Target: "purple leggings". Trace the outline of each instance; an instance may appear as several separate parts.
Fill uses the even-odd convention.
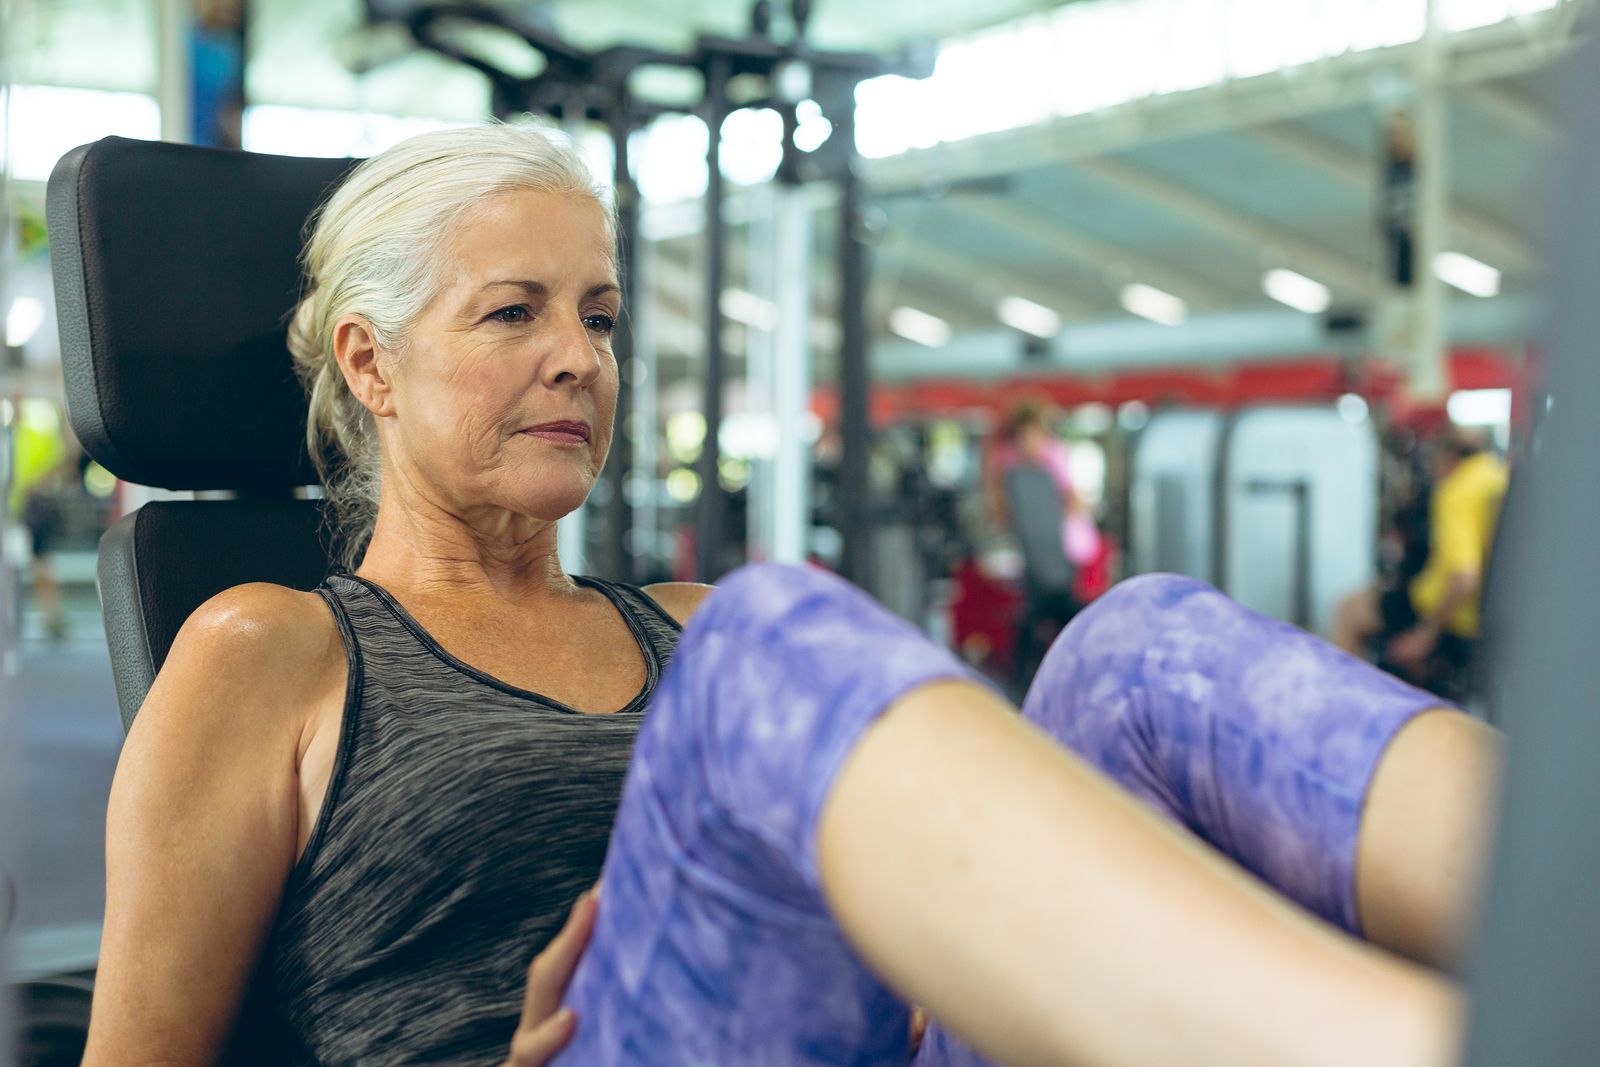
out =
[[[818,816],[838,768],[863,731],[902,694],[933,679],[973,676],[957,659],[848,584],[814,569],[767,564],[745,567],[722,582],[688,626],[641,731],[603,873],[599,925],[566,997],[580,1018],[577,1036],[557,1063],[588,1067],[897,1065],[908,1063],[908,1008],[859,961],[824,905],[814,852]],[[1386,743],[1412,715],[1443,703],[1291,627],[1249,612],[1201,582],[1160,574],[1123,582],[1079,615],[1051,648],[1023,707],[1025,717],[1141,798],[1316,914],[1358,934],[1353,885],[1355,843],[1364,794]],[[934,1024],[916,1061],[924,1067],[986,1062]]]

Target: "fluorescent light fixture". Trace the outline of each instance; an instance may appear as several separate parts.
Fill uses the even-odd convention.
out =
[[[1000,321],[1013,328],[1043,338],[1051,338],[1060,332],[1062,320],[1057,312],[1045,306],[1018,296],[1004,296],[997,304],[996,313]]]
[[[1121,291],[1121,302],[1124,309],[1132,313],[1163,325],[1176,326],[1184,321],[1187,311],[1184,301],[1170,293],[1142,283],[1125,285]]]
[[[1295,271],[1280,268],[1267,271],[1262,280],[1264,292],[1274,300],[1309,314],[1320,314],[1326,311],[1330,303],[1331,293],[1327,286]]]
[[[5,338],[7,347],[22,347],[32,338],[44,321],[45,311],[43,304],[38,298],[23,296],[15,299],[8,312],[5,325]]]
[[[776,329],[778,324],[778,309],[772,301],[738,288],[728,288],[722,292],[719,306],[723,315],[732,320],[754,328],[770,332]]]
[[[901,337],[932,348],[943,347],[951,339],[951,326],[944,320],[915,308],[900,306],[891,310],[888,322],[890,330]]]
[[[1341,418],[1348,423],[1359,425],[1367,420],[1369,413],[1369,406],[1363,397],[1354,393],[1346,393],[1337,398],[1336,409]]]
[[[1472,295],[1484,298],[1496,296],[1500,292],[1501,271],[1474,258],[1458,252],[1441,252],[1434,258],[1434,271],[1437,277],[1452,286]]]
[[[1512,397],[1510,389],[1491,389],[1463,390],[1452,393],[1447,399],[1447,412],[1452,422],[1462,427],[1493,427],[1505,425],[1511,421]]]

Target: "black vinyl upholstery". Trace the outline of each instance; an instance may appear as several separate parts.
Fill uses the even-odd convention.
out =
[[[300,289],[299,255],[307,220],[354,161],[271,156],[110,137],[73,150],[58,163],[49,181],[47,209],[69,419],[87,453],[126,481],[171,489],[238,490],[240,499],[155,502],[122,519],[101,541],[100,591],[122,718],[129,727],[183,622],[196,607],[225,588],[255,580],[312,589],[330,566],[318,504],[291,495],[317,479],[303,443],[306,407],[285,343],[287,321]]]
[[[87,453],[123,480],[172,489],[285,489],[317,481],[304,447],[305,401],[285,349],[287,318],[300,290],[298,259],[306,218],[351,165],[350,160],[300,159],[109,137],[69,152],[49,179],[47,210],[69,415]]]
[[[314,501],[290,499],[247,499],[226,501],[154,501],[123,518],[102,537],[97,573],[123,725],[129,727],[178,631],[193,610],[220,591],[247,582],[268,582],[300,589],[315,588],[330,566],[322,537],[322,511]]]

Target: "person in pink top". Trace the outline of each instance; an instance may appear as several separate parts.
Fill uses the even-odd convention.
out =
[[[1078,567],[1088,566],[1100,556],[1101,538],[1090,510],[1074,490],[1070,471],[1068,446],[1049,429],[1046,405],[1035,398],[1025,398],[1014,403],[1002,416],[995,443],[986,460],[984,474],[985,492],[991,516],[1001,529],[1011,529],[1011,519],[1005,489],[1005,474],[1013,468],[1024,465],[1037,466],[1050,475],[1061,495],[1063,550],[1070,561]]]

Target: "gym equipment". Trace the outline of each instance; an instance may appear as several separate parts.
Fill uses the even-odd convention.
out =
[[[1519,465],[1499,534],[1489,611],[1490,689],[1495,719],[1513,724],[1505,776],[1504,803],[1480,943],[1468,973],[1474,1009],[1465,1067],[1496,1067],[1517,1062],[1552,1067],[1587,1067],[1600,1059],[1600,924],[1594,921],[1596,884],[1600,884],[1600,834],[1595,831],[1595,813],[1600,810],[1600,716],[1594,707],[1600,679],[1595,643],[1600,630],[1600,573],[1594,566],[1594,546],[1600,542],[1600,500],[1592,491],[1595,455],[1600,454],[1600,422],[1591,415],[1600,401],[1600,364],[1594,356],[1600,334],[1600,305],[1592,293],[1600,274],[1600,114],[1592,107],[1600,82],[1600,42],[1591,39],[1562,62],[1560,126],[1568,132],[1566,159],[1552,204],[1553,242],[1547,279],[1550,321],[1545,384],[1554,403]]]
[[[1230,414],[1180,410],[1156,414],[1142,432],[1135,451],[1130,506],[1132,562],[1135,572],[1173,571],[1206,580],[1250,608],[1314,631],[1323,629],[1340,597],[1371,582],[1377,529],[1378,446],[1370,425],[1349,422],[1331,409],[1307,407],[1263,407]]]
[[[294,495],[317,478],[303,442],[307,406],[286,347],[286,322],[299,294],[301,235],[311,212],[354,161],[278,157],[110,137],[74,150],[61,160],[49,181],[47,204],[69,418],[86,451],[111,473],[131,482],[177,490],[231,491],[233,499],[153,501],[116,523],[101,540],[99,570],[100,593],[122,720],[129,727],[185,618],[212,595],[237,584],[260,580],[307,590],[321,582],[333,559],[319,502]],[[248,996],[227,1065],[280,1064],[288,1060],[259,990]]]
[[[294,498],[295,489],[318,481],[303,443],[306,404],[285,348],[286,320],[301,287],[298,260],[302,230],[312,209],[352,165],[351,161],[273,157],[111,137],[74,150],[61,160],[49,181],[47,204],[69,418],[87,453],[118,478],[171,490],[232,490],[236,500],[154,501],[118,522],[102,540],[99,570],[101,596],[123,721],[130,725],[179,628],[193,609],[220,590],[248,581],[270,581],[310,590],[323,578],[330,557],[321,535],[322,517],[316,502]]]

